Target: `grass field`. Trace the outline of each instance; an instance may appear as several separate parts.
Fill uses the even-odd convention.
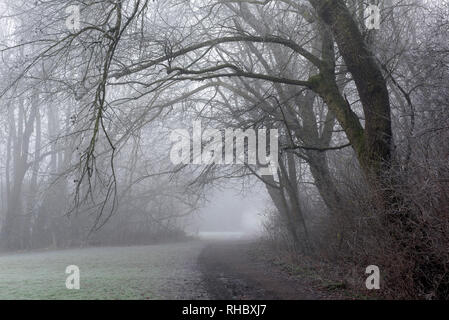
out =
[[[203,246],[200,242],[183,243],[145,246],[93,248],[25,253],[0,254],[0,299],[189,299],[208,298],[201,284],[201,276],[197,269],[197,258]],[[68,265],[77,265],[80,270],[80,290],[68,290],[65,285],[67,275],[65,271]]]

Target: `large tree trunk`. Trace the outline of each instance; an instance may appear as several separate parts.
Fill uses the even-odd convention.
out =
[[[349,71],[352,75],[363,107],[365,119],[365,129],[362,128],[359,121],[347,102],[342,98],[334,84],[333,78],[335,77],[333,68],[323,71],[316,84],[317,91],[335,112],[338,120],[343,127],[356,153],[361,166],[365,173],[370,176],[374,175],[378,177],[389,164],[391,157],[392,132],[391,125],[389,97],[385,79],[372,53],[365,42],[357,25],[343,0],[309,0],[319,16],[331,30],[343,58]]]

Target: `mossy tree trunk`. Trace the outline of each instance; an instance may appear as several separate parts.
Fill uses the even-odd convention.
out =
[[[389,97],[386,82],[381,70],[368,46],[364,41],[360,30],[343,0],[309,0],[320,18],[329,28],[348,69],[354,80],[363,109],[365,118],[365,124],[364,129],[357,116],[351,109],[349,104],[338,91],[335,81],[335,69],[333,65],[326,65],[320,70],[320,74],[312,79],[312,89],[318,93],[335,113],[339,121],[346,133],[356,153],[361,166],[366,175],[379,177],[385,168],[389,166],[391,155],[392,136]]]

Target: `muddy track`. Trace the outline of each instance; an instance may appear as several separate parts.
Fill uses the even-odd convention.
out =
[[[247,241],[219,241],[208,244],[203,250],[198,259],[201,273],[202,272],[204,283],[208,292],[212,299],[281,299],[285,300],[310,299],[319,299],[320,297],[310,291],[306,284],[302,282],[298,279],[290,276],[271,263],[263,259],[259,259],[254,253],[254,243]]]

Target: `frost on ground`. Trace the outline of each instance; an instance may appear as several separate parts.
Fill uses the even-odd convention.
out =
[[[197,258],[204,246],[203,242],[193,241],[192,242],[143,246],[90,248],[30,253],[4,254],[0,255],[0,299],[208,299],[207,294],[201,280],[201,275],[197,266]],[[65,286],[66,277],[65,270],[68,265],[77,265],[80,270],[80,290],[68,290]]]

